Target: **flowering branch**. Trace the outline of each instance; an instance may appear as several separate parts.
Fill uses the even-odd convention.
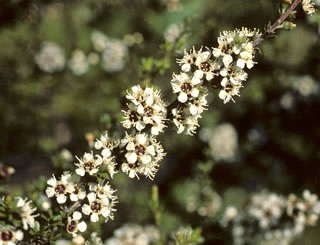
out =
[[[176,60],[182,70],[177,74],[173,73],[171,82],[172,92],[176,95],[176,99],[168,105],[159,90],[154,87],[136,85],[127,91],[127,106],[123,111],[123,118],[122,125],[125,130],[121,137],[112,137],[106,132],[95,141],[93,151],[84,153],[82,157],[77,157],[76,168],[74,172],[64,172],[58,180],[54,175],[47,182],[46,194],[50,198],[56,198],[57,204],[63,206],[67,217],[56,216],[54,221],[62,223],[67,218],[66,231],[74,236],[80,232],[84,232],[87,228],[85,221],[81,221],[83,212],[94,224],[102,219],[106,222],[113,217],[118,200],[114,190],[109,182],[120,168],[130,178],[138,178],[142,175],[153,180],[158,170],[161,161],[166,154],[157,136],[165,131],[170,121],[176,128],[178,134],[194,135],[200,126],[198,122],[204,111],[208,109],[207,95],[209,87],[216,87],[220,88],[219,97],[225,104],[234,100],[234,96],[240,96],[240,91],[248,77],[247,70],[253,68],[256,63],[254,60],[257,46],[262,42],[264,37],[274,34],[275,30],[290,16],[301,0],[295,0],[272,26],[263,34],[257,29],[250,30],[245,28],[222,32],[218,38],[218,46],[210,48],[201,47],[198,51],[193,47],[189,52],[185,50],[182,58]],[[24,229],[36,227],[34,210],[28,201],[19,201],[18,208],[25,208]],[[160,224],[160,211],[158,202],[153,202],[153,209],[157,224]],[[308,0],[302,0],[303,8],[308,13],[312,13],[312,3]],[[151,68],[143,81],[147,84],[154,74]],[[166,62],[174,48],[170,47],[162,61]],[[17,230],[17,240],[23,239]],[[161,72],[161,67],[156,71]]]

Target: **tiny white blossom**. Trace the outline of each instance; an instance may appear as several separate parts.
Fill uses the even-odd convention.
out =
[[[135,177],[139,178],[138,174],[142,174],[151,179],[154,179],[155,173],[159,170],[156,168],[160,165],[158,163],[162,160],[165,154],[161,145],[154,137],[153,135],[148,135],[144,133],[140,133],[130,137],[127,133],[123,143],[126,147],[126,152],[125,157],[127,161],[122,164],[121,168],[123,172],[127,174],[131,178]]]
[[[65,203],[67,200],[67,195],[73,191],[73,186],[72,186],[70,178],[71,178],[71,174],[68,172],[64,172],[66,173],[62,174],[60,180],[57,180],[54,175],[47,182],[48,186],[46,189],[46,193],[49,198],[53,197],[55,196],[57,200],[58,203],[61,204]]]
[[[73,217],[68,217],[68,222],[66,228],[67,232],[71,234],[75,237],[76,236],[77,236],[78,231],[81,232],[82,232],[86,231],[87,227],[87,225],[84,221],[80,221],[82,217],[82,215],[79,211],[75,211],[72,216]]]
[[[20,208],[21,208],[21,214],[20,214],[22,218],[23,228],[24,230],[28,230],[29,226],[30,228],[34,228],[35,226],[35,217],[39,216],[39,214],[34,214],[34,213],[37,209],[33,207],[32,206],[32,201],[27,199],[28,198],[23,199],[20,197],[18,197],[17,207]]]

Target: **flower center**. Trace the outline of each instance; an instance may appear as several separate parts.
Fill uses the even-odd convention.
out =
[[[64,185],[62,184],[60,184],[55,187],[55,192],[58,194],[64,194],[64,193],[66,189]]]
[[[181,85],[181,90],[186,93],[190,92],[192,88],[191,84],[186,82]]]
[[[135,122],[139,120],[137,112],[131,111],[129,115],[129,119],[131,122]]]
[[[153,109],[151,107],[148,107],[144,108],[144,111],[147,117],[151,117],[153,114]]]
[[[140,145],[136,145],[138,146],[135,146],[135,153],[138,155],[143,155],[145,153],[145,149],[144,146]]]
[[[210,64],[208,62],[204,62],[200,64],[200,69],[204,72],[209,72],[210,70]]]
[[[68,224],[67,229],[70,233],[72,233],[76,230],[77,226],[77,222],[73,220],[70,220],[72,221]]]
[[[92,161],[88,162],[85,162],[83,165],[83,166],[85,170],[89,170],[89,171],[93,169],[94,167],[94,162]]]
[[[13,235],[11,231],[6,231],[8,232],[2,232],[1,235],[1,240],[6,241],[11,241],[11,240],[13,237]]]
[[[99,202],[95,201],[91,204],[91,208],[93,212],[99,212],[101,208],[101,204]]]

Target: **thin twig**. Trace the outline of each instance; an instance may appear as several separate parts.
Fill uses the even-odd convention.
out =
[[[264,35],[265,36],[273,35],[275,31],[289,16],[299,4],[302,1],[300,0],[295,0],[293,4],[290,5],[287,9],[277,20],[274,24],[267,29]],[[259,46],[257,45],[261,44],[264,39],[265,38],[261,37],[254,41],[254,47]]]

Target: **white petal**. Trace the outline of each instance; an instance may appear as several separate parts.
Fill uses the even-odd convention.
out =
[[[94,202],[92,201],[96,200],[96,194],[92,192],[88,194],[87,197],[89,201],[90,202]]]
[[[91,209],[89,205],[88,204],[84,204],[82,207],[82,213],[87,214],[85,215],[90,215],[91,211]]]
[[[223,58],[223,62],[225,66],[226,67],[227,67],[232,63],[233,59],[231,55],[225,55]]]
[[[194,88],[191,90],[191,96],[196,98],[197,97],[199,96],[200,91],[198,89]]]
[[[70,200],[74,202],[78,201],[78,195],[77,195],[73,193],[71,194],[70,195]]]
[[[141,105],[141,104],[137,107],[137,111],[139,114],[143,114],[144,112],[144,106]]]
[[[54,176],[48,180],[47,183],[48,185],[55,186],[57,182],[55,177]]]
[[[178,101],[182,103],[185,103],[188,99],[188,97],[186,93],[180,92],[178,97]]]
[[[183,64],[181,68],[183,70],[181,71],[188,72],[191,70],[191,65],[189,64]]]
[[[151,145],[147,147],[147,152],[152,155],[155,155],[155,147],[152,145]]]
[[[237,62],[237,66],[243,69],[245,66],[245,60],[241,59],[238,59]]]
[[[59,195],[57,198],[57,202],[60,204],[62,204],[66,202],[67,198],[65,195]]]
[[[141,121],[138,121],[136,124],[136,129],[139,131],[143,130],[145,127],[145,123]]]
[[[79,223],[78,226],[79,231],[82,232],[86,231],[87,227],[87,224],[83,221]]]
[[[82,215],[79,211],[75,211],[73,214],[73,219],[76,220],[80,220],[82,217]]]
[[[134,163],[137,161],[137,155],[133,152],[129,152],[131,153],[128,153],[124,156],[126,157],[128,162],[133,164]]]
[[[90,217],[90,221],[93,222],[98,222],[99,218],[98,214],[94,213],[92,213]]]
[[[152,159],[150,155],[143,155],[141,158],[143,164],[147,164],[151,162]]]
[[[106,148],[104,149],[103,149],[101,153],[103,157],[110,157],[111,156],[111,152],[110,149]]]
[[[214,77],[213,73],[211,72],[210,72],[206,74],[206,79],[209,81],[213,79]]]
[[[74,171],[80,176],[84,176],[85,174],[85,170],[80,168],[78,168]]]
[[[147,142],[147,139],[146,134],[138,134],[136,137],[137,143],[143,145]]]
[[[46,189],[46,195],[50,198],[54,196],[55,192],[53,188],[49,187]]]

